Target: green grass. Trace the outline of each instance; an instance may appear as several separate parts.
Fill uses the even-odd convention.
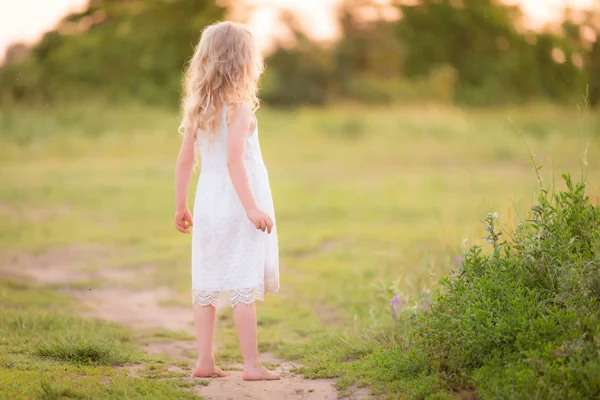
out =
[[[388,306],[393,295],[418,296],[454,267],[454,257],[462,254],[463,238],[477,244],[485,233],[480,222],[488,212],[498,212],[509,229],[532,203],[539,188],[522,135],[544,167],[542,171],[548,185],[555,181],[553,171],[579,176],[587,129],[590,154],[586,172],[593,201],[599,200],[600,166],[594,153],[600,143],[600,117],[558,108],[540,107],[488,110],[464,110],[445,107],[368,108],[343,106],[323,110],[303,109],[291,112],[259,110],[260,137],[274,192],[281,252],[282,292],[259,307],[261,350],[306,363],[302,370],[312,377],[340,377],[340,390],[357,383],[370,385],[378,393],[404,393],[406,397],[419,397],[419,390],[440,382],[408,379],[426,373],[408,365],[389,369],[388,376],[361,373],[372,366],[385,365],[404,353],[403,328],[394,327]],[[171,228],[173,171],[180,140],[176,132],[178,122],[176,112],[139,105],[108,106],[102,102],[40,109],[17,108],[0,110],[0,262],[7,264],[15,251],[42,254],[48,251],[93,244],[101,250],[81,262],[81,268],[137,268],[148,264],[156,267],[141,277],[131,289],[167,286],[179,293],[172,301],[189,305],[189,238]],[[108,365],[139,359],[134,341],[116,327],[77,319],[72,303],[49,288],[36,288],[20,281],[2,285],[0,319],[14,322],[16,308],[33,325],[51,324],[47,319],[60,318],[55,332],[42,335],[32,328],[22,335],[31,347],[13,338],[10,347],[0,346],[2,362],[18,364],[19,368],[2,369],[0,387],[10,387],[14,396],[58,396],[64,392],[81,390],[82,385],[70,383],[82,368],[88,371],[82,379],[95,397],[125,398],[130,392],[142,397],[144,387],[166,396],[169,390],[181,391],[176,383],[154,379],[132,380]],[[238,360],[240,356],[229,310],[219,321],[219,361]],[[53,370],[43,385],[35,369]],[[381,331],[393,332],[394,337],[372,338]],[[17,330],[2,328],[13,337]]]
[[[83,319],[73,316],[74,306],[69,299],[49,289],[13,280],[3,280],[0,284],[0,296],[2,300],[0,310],[0,399],[30,398],[41,399],[90,399],[197,398],[184,388],[186,381],[176,380],[139,379],[128,376],[126,370],[115,368],[120,365],[147,362],[151,360],[137,348],[135,334],[124,328],[99,321]]]
[[[140,354],[131,345],[131,334],[125,330],[96,321],[81,319],[57,310],[56,304],[69,303],[67,299],[48,290],[30,286],[25,283],[10,281],[3,282],[0,291],[3,299],[10,299],[3,306],[0,316],[0,333],[3,339],[3,348],[9,353],[26,354],[58,361],[66,361],[83,365],[106,365],[121,364],[127,361],[139,359]],[[23,299],[23,292],[36,294],[30,299]],[[52,307],[47,307],[38,303],[39,299],[43,299]]]

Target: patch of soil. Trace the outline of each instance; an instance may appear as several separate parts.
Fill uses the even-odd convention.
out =
[[[127,283],[133,283],[141,277],[148,276],[154,270],[154,266],[144,266],[129,269],[109,268],[85,269],[91,260],[98,262],[105,258],[108,253],[107,249],[86,245],[72,245],[64,247],[57,247],[43,253],[34,255],[21,252],[13,254],[1,268],[3,274],[28,278],[43,284],[56,285],[90,281],[99,283],[99,288],[78,289],[68,288],[64,290],[82,305],[82,312],[84,316],[98,318],[130,326],[134,328],[156,328],[193,333],[191,307],[159,306],[163,302],[168,302],[177,297],[177,293],[165,287],[142,291],[137,291],[128,287]]]
[[[190,362],[193,367],[196,351],[196,346],[193,341],[185,340],[167,340],[169,341],[154,342],[147,344],[143,348],[148,354],[159,355],[164,355],[174,360]]]
[[[294,372],[295,364],[283,361],[275,357],[270,353],[262,353],[261,360],[279,365],[274,370],[281,376],[281,380],[266,382],[247,382],[242,379],[242,364],[228,364],[225,369],[228,376],[221,378],[193,378],[191,371],[171,364],[166,370],[173,372],[183,372],[190,373],[184,380],[199,383],[190,389],[206,400],[245,400],[249,399],[262,400],[296,399],[301,400],[334,400],[340,398],[338,392],[333,385],[335,381],[331,379],[305,379],[300,375]],[[341,397],[343,399],[366,399],[373,398],[367,389],[361,388],[353,388],[346,390],[347,396]],[[131,377],[140,377],[143,365],[129,365],[120,368],[124,368]],[[204,383],[208,381],[208,386]]]
[[[154,290],[140,291],[123,288],[99,288],[101,289],[77,290],[69,290],[70,294],[82,304],[85,308],[82,314],[89,317],[93,317],[126,325],[136,328],[158,328],[193,333],[192,318],[192,308],[173,306],[160,307],[159,303],[172,299],[175,294],[172,290],[165,288],[158,288]]]
[[[92,260],[97,261],[106,259],[107,250],[96,246],[84,245],[70,245],[72,246],[59,247],[51,249],[41,254],[32,254],[21,252],[16,252],[9,256],[7,260],[2,260],[2,270],[12,275],[20,275],[44,284],[52,284],[69,283],[88,280],[93,277],[90,271],[86,271],[83,267]]]
[[[52,284],[82,282],[93,280],[99,283],[99,288],[65,290],[82,305],[82,315],[114,322],[138,329],[156,328],[193,333],[193,316],[191,307],[171,306],[160,306],[177,297],[177,293],[167,288],[138,291],[132,289],[126,284],[151,272],[152,267],[145,267],[145,271],[138,269],[109,269],[86,270],[82,267],[92,259],[97,262],[107,252],[81,245],[55,249],[40,255],[18,254],[2,266],[2,273],[26,276],[44,284]],[[298,399],[331,400],[339,398],[332,379],[305,379],[300,375],[293,372],[294,364],[265,353],[260,356],[263,361],[278,365],[275,370],[281,375],[282,380],[267,382],[246,382],[242,380],[242,364],[226,364],[228,377],[210,379],[210,384],[206,387],[199,378],[185,378],[199,383],[190,389],[204,398],[217,400],[258,399]],[[184,340],[167,340],[147,344],[143,349],[150,354],[164,355],[173,360],[184,361],[194,366],[195,342]],[[139,378],[142,365],[129,365],[121,367],[131,376]],[[324,307],[319,310],[325,320],[336,320],[335,311]],[[352,392],[351,399],[368,399],[367,390],[360,389]],[[220,304],[217,312],[224,310],[229,304]],[[180,372],[181,368],[170,365]]]
[[[202,397],[210,400],[269,399],[277,400],[286,399],[334,400],[338,398],[338,393],[334,386],[334,380],[328,379],[318,379],[310,380],[292,372],[293,366],[289,363],[283,362],[274,370],[282,376],[280,381],[260,382],[247,382],[242,379],[241,365],[238,366],[240,370],[227,371],[228,376],[221,378],[212,378],[208,386],[195,387],[194,391]]]
[[[8,217],[17,219],[16,218],[18,217],[18,213],[11,207],[3,203],[0,203],[0,215],[8,216]]]

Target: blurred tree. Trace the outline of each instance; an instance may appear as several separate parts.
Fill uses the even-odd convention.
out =
[[[266,103],[289,105],[304,103],[309,104],[323,104],[331,99],[348,98],[369,102],[388,102],[392,100],[394,90],[390,90],[389,81],[398,78],[401,64],[401,49],[394,33],[395,23],[381,20],[369,20],[361,17],[365,7],[377,12],[379,6],[371,0],[346,0],[341,5],[338,13],[341,32],[340,39],[332,44],[314,43],[304,35],[299,23],[293,15],[283,13],[282,18],[293,33],[295,38],[293,46],[281,46],[268,58],[268,68],[263,81],[262,96]]]
[[[10,63],[17,62],[22,60],[26,57],[29,52],[29,49],[26,44],[19,42],[10,45],[7,49],[5,55],[5,63]]]
[[[327,44],[310,41],[291,14],[281,14],[296,39],[292,45],[281,45],[267,60],[268,67],[262,82],[262,98],[268,103],[282,105],[313,104],[320,105],[332,100],[344,99],[380,103],[423,100],[452,101],[478,105],[512,103],[539,99],[565,103],[581,95],[589,83],[591,104],[600,104],[600,44],[596,39],[600,30],[600,12],[589,13],[583,23],[575,23],[567,12],[561,32],[527,32],[522,27],[522,13],[518,7],[506,5],[502,0],[420,0],[409,5],[404,2],[392,6],[400,18],[382,18],[387,9],[376,0],[343,0],[339,8],[340,40]],[[87,10],[67,16],[55,31],[50,32],[32,49],[15,48],[10,54],[9,61],[0,70],[0,101],[49,101],[93,96],[133,98],[173,105],[177,104],[182,69],[204,26],[225,16],[225,9],[208,0],[92,0]]]
[[[588,54],[587,62],[586,67],[588,73],[589,85],[589,101],[591,106],[596,106],[600,104],[600,40],[597,40],[593,43],[592,48]]]
[[[304,104],[323,105],[331,94],[330,89],[334,74],[332,58],[328,49],[321,45],[312,41],[303,33],[299,23],[291,13],[283,13],[281,17],[286,23],[294,36],[294,43],[281,44],[275,52],[269,57],[266,71],[261,83],[261,98],[268,103],[286,106]]]
[[[581,69],[585,72],[587,88],[588,102],[593,106],[600,104],[600,9],[589,10],[584,13],[583,20],[579,23],[574,22],[574,14],[572,10],[566,9],[564,15],[564,21],[562,25],[563,34],[574,49],[572,56]]]
[[[523,18],[520,8],[504,4],[498,0],[423,0],[415,5],[398,5],[403,15],[397,26],[397,34],[406,47],[404,66],[407,77],[417,77],[429,73],[431,69],[444,64],[450,65],[456,69],[458,76],[457,100],[478,104],[506,102],[525,100],[538,96],[546,96],[553,100],[564,100],[572,96],[575,91],[581,88],[582,73],[569,62],[558,63],[551,57],[555,48],[564,54],[570,54],[571,50],[566,40],[548,33],[533,36],[533,40],[528,40],[527,34],[520,33],[517,26]]]
[[[178,101],[181,71],[199,37],[201,29],[208,24],[223,17],[225,9],[208,0],[92,0],[86,11],[67,16],[55,31],[47,33],[23,61],[9,64],[0,70],[0,85],[4,98],[49,100],[59,98],[78,98],[90,95],[107,95],[112,98],[132,95],[147,101],[172,104]]]
[[[383,6],[368,0],[345,0],[339,10],[339,17],[341,32],[341,38],[335,45],[333,54],[336,67],[336,84],[342,96],[352,95],[353,81],[359,77],[363,78],[366,76],[374,80],[389,80],[397,77],[401,69],[402,59],[402,49],[394,33],[395,29],[395,22],[389,22],[382,19],[369,20],[363,16],[366,9],[378,14]]]

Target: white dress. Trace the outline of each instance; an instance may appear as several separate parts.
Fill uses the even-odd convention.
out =
[[[193,303],[202,306],[216,306],[221,294],[230,295],[232,308],[241,303],[250,304],[256,300],[264,300],[264,292],[278,292],[279,286],[278,245],[276,224],[270,234],[258,230],[248,218],[231,181],[227,166],[227,147],[228,129],[225,120],[228,107],[224,107],[219,132],[210,144],[208,137],[198,132],[197,139],[201,160],[201,171],[197,188],[193,212],[194,224],[192,234],[192,285]],[[263,161],[258,138],[258,126],[247,139],[247,147],[244,159],[251,188],[259,209],[267,213],[275,223],[274,208],[267,170]]]

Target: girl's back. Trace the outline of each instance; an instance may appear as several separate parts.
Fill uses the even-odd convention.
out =
[[[228,171],[228,127],[225,121],[228,109],[227,105],[222,112],[222,122],[219,129],[219,133],[212,138],[198,133],[197,139],[201,160],[201,171],[196,192],[194,207],[194,229],[192,237],[192,270],[194,303],[202,305],[216,305],[217,299],[223,295],[230,295],[232,308],[240,302],[249,304],[256,299],[263,300],[265,291],[277,291],[279,286],[277,233],[275,225],[270,234],[259,230],[248,219],[246,212],[239,199]],[[247,138],[244,159],[250,185],[258,207],[275,220],[273,203],[267,170],[263,162],[258,139],[258,129],[255,122],[254,129]]]
[[[221,112],[221,122],[218,129],[218,133],[212,137],[203,134],[199,130],[196,140],[201,161],[201,171],[206,171],[228,173],[227,166],[228,136],[228,129],[226,121],[227,114],[229,108],[226,104]],[[247,168],[264,168],[264,164],[258,138],[258,125],[255,121],[253,130],[247,139],[247,145],[244,157]]]
[[[243,380],[269,380],[280,379],[278,375],[263,367],[258,360],[255,300],[263,300],[265,292],[279,290],[278,247],[273,204],[268,175],[262,159],[258,138],[257,124],[253,112],[258,106],[257,85],[262,69],[262,59],[251,33],[241,25],[225,22],[212,25],[205,29],[185,74],[181,127],[183,141],[177,162],[175,192],[176,203],[175,228],[184,233],[192,233],[192,289],[197,340],[200,355],[193,375],[199,377],[225,376],[225,372],[216,367],[214,357],[214,341],[217,300],[224,295],[229,295],[244,360]],[[187,195],[196,153],[200,153],[201,171],[197,187],[193,217],[187,203]]]

